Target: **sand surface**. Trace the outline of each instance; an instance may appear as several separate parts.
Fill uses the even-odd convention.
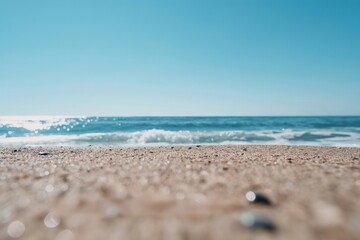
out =
[[[279,146],[179,146],[175,147],[127,148],[0,148],[0,239],[54,239],[58,240],[71,239],[147,239],[182,240],[203,239],[360,239],[360,148],[301,147]],[[277,227],[273,232],[263,229],[250,229],[242,225],[238,220],[240,214],[251,211],[266,217]],[[244,196],[250,189],[261,193],[271,201],[272,205],[250,203]],[[39,155],[39,152],[47,152],[51,155]]]

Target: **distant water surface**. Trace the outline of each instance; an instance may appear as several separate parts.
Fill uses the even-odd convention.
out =
[[[164,145],[185,144],[276,144],[299,145],[328,146],[345,146],[360,147],[360,117],[64,117],[45,116],[41,117],[0,117],[0,146],[42,146],[46,145],[57,146],[77,146],[100,145],[127,146]]]

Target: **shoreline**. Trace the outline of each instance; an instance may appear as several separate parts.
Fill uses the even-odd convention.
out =
[[[108,239],[231,239],[239,238],[250,239],[356,239],[360,237],[360,147],[324,147],[280,145],[191,145],[126,147],[122,146],[60,147],[0,147],[1,178],[0,193],[0,239],[10,239],[12,227],[20,233],[21,239],[97,239],[101,237]],[[267,217],[276,227],[276,231],[259,230],[249,229],[238,221],[238,215],[248,211],[255,212]],[[250,204],[244,196],[249,191],[256,191],[267,197],[274,205]],[[23,224],[25,229],[21,234],[19,223]],[[50,155],[39,155],[40,151]]]
[[[324,149],[322,148],[333,149],[360,149],[360,146],[348,145],[329,146],[327,145],[306,145],[304,142],[304,145],[300,144],[267,144],[255,143],[257,144],[249,143],[220,143],[222,144],[214,143],[203,143],[169,144],[139,144],[130,145],[132,144],[120,145],[113,145],[97,144],[81,145],[83,144],[75,145],[8,145],[0,146],[0,150],[3,149],[30,149],[28,150],[35,149],[33,150],[40,149],[82,149],[86,150],[88,149],[92,150],[111,149],[144,149],[153,148],[151,149],[160,148],[167,149],[193,147],[249,147],[276,147],[283,148],[281,147],[308,148],[317,148]]]

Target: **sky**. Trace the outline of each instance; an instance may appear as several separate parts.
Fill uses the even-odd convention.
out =
[[[76,115],[139,116],[219,116],[318,115],[360,115],[360,0],[300,0],[169,0],[165,1],[107,0],[31,0],[0,0],[0,115]]]

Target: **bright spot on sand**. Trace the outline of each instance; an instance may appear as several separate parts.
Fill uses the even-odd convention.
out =
[[[176,193],[176,199],[179,200],[184,200],[185,196],[185,194],[181,192],[177,192],[179,193]]]
[[[72,231],[68,229],[67,229],[65,230],[64,230],[58,233],[56,237],[55,236],[55,240],[70,240],[74,239],[74,235]]]
[[[354,183],[359,186],[360,186],[360,180],[358,180]]]
[[[104,210],[104,215],[109,218],[114,218],[118,216],[119,214],[119,212],[116,206],[110,205],[108,206],[106,206]]]
[[[10,223],[7,229],[7,232],[10,237],[14,238],[18,238],[22,236],[25,231],[25,226],[22,222],[18,221],[12,221],[14,222]]]
[[[252,227],[254,225],[256,218],[255,220],[255,215],[250,213],[251,212],[245,212],[241,214],[240,213],[239,219],[242,224],[247,227]]]
[[[54,188],[55,187],[51,184],[49,184],[45,187],[45,191],[49,193],[52,192],[53,192]]]
[[[44,223],[46,227],[50,228],[54,228],[58,226],[60,222],[60,219],[53,214],[52,213],[48,213],[45,217],[44,219]]]
[[[253,202],[256,198],[256,194],[254,192],[250,191],[246,193],[246,199],[251,202]]]

